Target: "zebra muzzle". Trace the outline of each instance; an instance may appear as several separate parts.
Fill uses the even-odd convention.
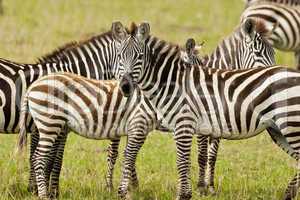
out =
[[[128,97],[132,95],[134,91],[135,87],[135,83],[134,85],[132,78],[130,74],[125,74],[122,78],[120,82],[120,87],[122,92],[125,97]]]

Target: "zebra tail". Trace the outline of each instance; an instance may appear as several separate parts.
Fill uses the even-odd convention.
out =
[[[26,148],[27,144],[27,128],[26,124],[28,117],[28,97],[26,94],[21,104],[21,108],[20,121],[20,130],[19,135],[18,146],[17,150],[18,152],[22,152],[25,146]]]

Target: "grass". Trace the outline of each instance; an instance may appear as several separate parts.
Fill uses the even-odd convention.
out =
[[[242,0],[195,0],[167,1],[153,0],[143,1],[91,0],[87,1],[47,0],[4,0],[4,15],[0,17],[0,57],[20,62],[33,62],[38,57],[69,41],[83,39],[109,29],[112,21],[119,20],[128,24],[132,21],[139,22],[145,20],[151,23],[151,31],[154,35],[183,45],[188,37],[194,37],[198,42],[205,41],[204,53],[209,53],[216,45],[221,38],[229,34],[239,22],[239,16],[243,9],[244,5]],[[217,164],[216,181],[218,192],[217,196],[204,197],[201,199],[240,200],[267,199],[279,199],[283,194],[289,180],[295,172],[295,162],[271,142],[266,133],[251,139],[240,141],[223,141],[221,145]],[[110,194],[106,191],[104,177],[106,170],[106,149],[108,145],[108,141],[93,141],[71,134],[67,142],[64,162],[61,179],[61,199],[116,199],[116,191]],[[138,157],[137,168],[140,179],[140,190],[133,193],[134,199],[175,199],[177,176],[175,161],[176,157],[174,142],[171,135],[163,135],[154,133],[150,135]],[[26,187],[28,175],[28,159],[23,158],[19,159],[14,153],[17,135],[0,135],[0,199],[37,199],[26,191]],[[193,144],[191,176],[194,190],[193,199],[200,199],[196,189],[197,177],[196,148]],[[277,53],[277,63],[293,66],[293,56],[288,53]],[[120,158],[117,165],[114,183],[116,187],[120,177]]]

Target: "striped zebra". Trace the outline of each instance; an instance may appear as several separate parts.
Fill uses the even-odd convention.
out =
[[[255,67],[261,65],[268,66],[274,63],[274,56],[272,53],[272,49],[264,39],[264,38],[267,33],[260,22],[258,21],[249,20],[239,27],[228,37],[223,40],[217,47],[215,51],[210,55],[205,57],[201,62],[207,66],[222,68],[228,66],[228,68],[234,67],[243,68],[243,60],[257,58],[250,67]],[[211,138],[209,140],[210,145],[207,163],[207,156],[198,156],[199,170],[199,177],[198,186],[201,193],[206,193],[207,187],[209,192],[214,193],[214,169],[219,141],[220,140]],[[64,48],[61,48],[53,53],[48,55],[40,61],[45,62],[57,62],[61,61],[70,62],[76,62],[77,59],[83,59],[80,57],[85,57],[87,61],[91,62],[91,55],[97,56],[97,52],[92,50],[93,54],[87,51],[91,45],[88,41],[84,43],[72,43]],[[107,185],[112,189],[112,181],[114,165],[118,154],[119,139],[114,139],[109,147],[108,158],[108,162]],[[199,136],[197,137],[198,149],[199,152],[207,152],[207,146],[208,138]],[[138,181],[135,169],[133,169],[132,176],[132,184],[137,185]],[[254,47],[255,52],[251,52],[242,56],[241,55],[245,50],[243,49],[250,49]],[[205,182],[205,171],[208,175]],[[107,49],[103,52],[108,52],[111,50]],[[77,62],[79,65],[85,62]],[[244,43],[249,43],[249,45],[244,45]],[[103,63],[101,67],[106,66]],[[106,69],[109,70],[114,71],[114,69]],[[257,52],[261,53],[257,56]],[[166,129],[161,127],[163,131]],[[95,60],[94,63],[98,64]],[[240,51],[236,51],[237,48]]]
[[[260,20],[256,20],[248,19],[229,36],[221,41],[213,52],[209,55],[203,57],[202,62],[203,66],[212,68],[225,69],[237,69],[254,68],[260,66],[270,66],[275,64],[274,51],[273,49],[265,39],[270,33],[265,26]],[[198,189],[201,194],[205,194],[208,192],[212,194],[215,194],[214,180],[215,162],[216,162],[220,139],[209,137],[203,137],[197,134],[199,172]],[[203,156],[207,151],[209,156]]]
[[[26,90],[32,82],[36,80],[40,77],[50,73],[62,71],[69,72],[90,78],[97,79],[112,79],[113,77],[111,69],[115,59],[115,51],[114,42],[110,31],[97,36],[85,42],[69,44],[62,48],[50,54],[43,57],[38,64],[23,64],[10,61],[4,59],[0,59],[0,85],[0,132],[8,134],[19,132],[20,108],[20,103]],[[47,180],[51,180],[53,187],[58,188],[58,179],[61,167],[62,160],[59,160],[51,162],[47,171]],[[59,138],[60,142],[54,145],[60,147],[54,148],[52,152],[53,157],[57,154],[62,154],[62,153],[66,138]],[[31,166],[28,190],[34,192],[36,191],[35,175]],[[38,140],[38,135],[32,133],[31,155],[34,151]],[[29,125],[29,130],[32,132],[36,131],[32,122]],[[54,60],[56,61],[51,63],[46,60]],[[66,56],[65,57],[61,57],[60,53]],[[54,149],[60,149],[58,152]],[[51,175],[51,179],[50,178],[50,171]]]
[[[153,108],[149,101],[138,91],[132,93],[130,97],[123,96],[121,90],[122,86],[116,81],[100,81],[89,79],[69,73],[57,73],[44,76],[33,83],[28,89],[25,95],[22,105],[20,128],[20,149],[26,144],[26,130],[29,120],[28,115],[32,117],[39,134],[39,141],[33,156],[33,162],[38,188],[38,196],[42,199],[47,199],[49,198],[47,181],[45,175],[47,164],[51,158],[51,150],[59,136],[66,137],[68,132],[72,131],[84,137],[92,139],[117,139],[127,134],[127,143],[125,157],[127,161],[136,156],[135,153],[140,149],[149,131],[153,130],[156,126],[157,119]],[[124,163],[124,178],[129,181],[133,166],[131,163]]]
[[[141,147],[145,140],[148,133],[155,128],[161,131],[168,131],[163,127],[157,126],[158,121],[156,117],[156,113],[150,102],[139,93],[135,94],[133,98],[124,97],[121,93],[120,87],[116,81],[98,81],[69,73],[55,73],[57,74],[46,75],[36,81],[29,87],[27,92],[24,96],[23,110],[20,119],[20,128],[21,148],[26,144],[26,133],[33,118],[34,126],[37,130],[39,137],[38,144],[31,158],[34,171],[36,175],[38,194],[40,198],[55,198],[58,194],[58,188],[59,176],[67,133],[73,131],[85,137],[93,139],[103,139],[118,140],[123,135],[129,135],[125,156],[131,156],[132,140],[136,143],[139,143]],[[186,44],[186,51],[181,50],[182,57],[186,59],[184,62],[190,65],[201,64],[200,59],[196,56],[194,40],[188,40]],[[55,184],[49,185],[49,171],[49,163],[54,161],[53,165],[59,170],[55,177]],[[132,177],[133,185],[137,185],[136,181],[135,166],[129,165],[126,170],[131,172],[127,175]],[[55,137],[48,143],[50,139],[48,136],[42,137],[45,132]],[[52,148],[59,152],[53,156]]]
[[[70,43],[43,57],[39,60],[40,64],[36,64],[30,65],[26,64],[22,64],[0,59],[0,80],[1,84],[0,93],[0,132],[9,133],[14,133],[19,131],[19,122],[20,100],[28,86],[39,77],[47,74],[51,72],[64,71],[69,72],[87,77],[102,80],[113,79],[113,71],[112,67],[115,59],[115,49],[113,39],[110,31],[85,41]],[[108,150],[108,164],[107,183],[109,187],[112,187],[112,178],[114,166],[118,153],[119,139],[114,139],[111,144]],[[221,49],[226,49],[221,54],[216,51],[206,59],[216,57],[213,60],[220,60],[220,56],[224,59],[230,58],[234,61],[239,56],[233,48],[228,48],[227,50],[224,45]],[[54,180],[58,180],[60,169],[60,164],[61,160],[52,163],[53,167],[51,177],[53,184],[59,184]],[[248,34],[236,34],[242,32],[242,27],[232,34],[232,38],[235,38],[234,43],[238,45],[239,41],[249,40]],[[261,49],[265,49],[266,43],[260,38],[252,37],[253,43],[261,44]],[[34,190],[34,174],[31,174],[29,186],[30,190]],[[34,137],[33,133],[31,153],[36,149],[34,147],[39,139]],[[261,53],[261,60],[269,59],[268,55]],[[252,29],[248,29],[253,31],[253,35],[259,34],[254,25]],[[47,63],[58,63],[55,67],[51,68]],[[210,159],[209,166],[215,166],[212,162],[216,159]],[[137,181],[135,170],[133,173],[133,179]],[[201,139],[198,146],[203,151],[201,147],[203,142]],[[200,170],[204,169],[199,160]],[[58,149],[63,149],[64,145],[60,144],[62,146]],[[52,155],[56,155],[55,150]],[[64,140],[67,138],[58,138]],[[214,158],[212,155],[208,158]],[[209,170],[214,167],[208,167]],[[213,179],[210,185],[213,185]],[[223,46],[222,42],[219,46]],[[206,62],[204,58],[203,62]]]
[[[279,146],[299,163],[300,135],[300,97],[299,93],[300,85],[300,73],[295,70],[277,66],[238,70],[215,69],[188,65],[180,59],[180,51],[178,47],[167,42],[154,40],[149,35],[151,26],[147,23],[142,23],[130,35],[124,32],[118,35],[118,63],[120,84],[126,84],[126,88],[132,89],[122,90],[125,94],[137,88],[150,100],[161,117],[163,125],[173,130],[177,153],[177,167],[179,175],[179,186],[177,199],[190,199],[192,194],[191,190],[189,173],[190,167],[190,153],[193,134],[198,134],[206,136],[236,140],[254,137],[266,129],[272,138]],[[291,199],[295,197],[300,184],[300,170],[290,182],[286,190],[284,199]],[[122,183],[129,181],[123,178],[120,184],[119,193],[124,196],[127,190]],[[130,161],[125,159],[124,163],[136,161],[132,157]],[[249,60],[249,65],[254,61]]]
[[[247,7],[244,11],[241,16],[241,22],[242,22],[250,18],[259,19],[270,29],[274,29],[270,35],[267,38],[272,45],[276,48],[283,51],[289,51],[294,52],[296,64],[298,69],[300,69],[300,38],[299,34],[300,30],[300,1],[289,1],[283,2],[278,0],[273,3],[266,1],[250,2]],[[291,6],[291,4],[296,4],[299,6]]]
[[[228,67],[229,68],[234,67],[243,68],[242,64],[245,60],[254,56],[258,58],[251,67],[262,65],[267,66],[274,63],[274,56],[269,53],[271,48],[265,41],[264,37],[267,33],[258,21],[249,20],[240,26],[229,36],[222,41],[213,52],[211,55],[205,57],[201,62],[208,66],[220,68]],[[112,59],[108,58],[109,53],[114,51],[114,47],[112,43],[112,39],[110,34],[104,34],[83,42],[71,43],[47,55],[40,59],[41,63],[53,62],[69,64],[74,63],[76,67],[98,66],[93,70],[100,69],[98,73],[101,74],[95,79],[111,79],[112,77],[111,73]],[[206,193],[206,186],[208,185],[209,192],[214,193],[214,168],[217,154],[218,140],[210,138],[209,141],[210,145],[208,157],[208,163],[206,156],[203,157],[198,154],[199,172],[199,179],[198,184],[200,192]],[[107,182],[108,188],[112,188],[112,182],[114,165],[116,161],[118,154],[119,139],[114,139],[108,149],[108,165]],[[199,152],[207,152],[207,138],[197,137],[198,149]],[[135,169],[133,169],[132,175],[133,183],[138,183]],[[249,56],[241,56],[245,49],[252,49],[256,51],[249,52]],[[205,170],[207,168],[207,179],[205,182]],[[260,56],[253,55],[259,52]],[[56,179],[58,179],[59,175],[55,175]],[[245,45],[246,42],[250,45]],[[84,74],[89,72],[82,72]]]

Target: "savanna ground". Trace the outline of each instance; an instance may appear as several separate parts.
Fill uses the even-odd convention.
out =
[[[188,37],[194,37],[198,42],[206,41],[202,54],[210,53],[221,38],[229,34],[238,23],[244,4],[243,0],[180,0],[176,1],[168,0],[164,1],[158,0],[139,1],[95,0],[4,0],[4,15],[0,17],[0,57],[20,62],[33,62],[38,57],[69,41],[85,39],[92,35],[100,33],[109,29],[113,20],[121,20],[125,25],[133,21],[140,22],[145,20],[151,23],[151,30],[152,34],[173,42],[184,44]],[[196,145],[193,145],[191,174],[193,189],[193,199],[218,199],[222,200],[267,199],[279,199],[283,195],[286,185],[295,172],[295,162],[277,147],[272,142],[266,133],[251,139],[240,141],[223,141],[221,145],[217,163],[216,176],[216,183],[218,192],[216,196],[200,197],[197,192],[196,188],[198,169],[196,162]],[[116,191],[110,194],[106,191],[104,178],[106,170],[106,149],[108,145],[108,141],[94,141],[70,134],[67,143],[61,179],[61,199],[116,199]],[[140,189],[133,194],[133,199],[174,199],[176,193],[177,175],[175,162],[176,158],[174,141],[171,134],[163,135],[154,133],[150,135],[139,155],[137,162],[137,169],[140,180]],[[28,172],[28,159],[24,158],[16,162],[15,147],[18,135],[0,135],[0,199],[37,199],[26,191]],[[277,53],[277,60],[279,64],[293,65],[293,55],[286,53]],[[120,176],[120,159],[118,159],[114,182],[117,187]],[[121,149],[125,146],[123,141]]]

